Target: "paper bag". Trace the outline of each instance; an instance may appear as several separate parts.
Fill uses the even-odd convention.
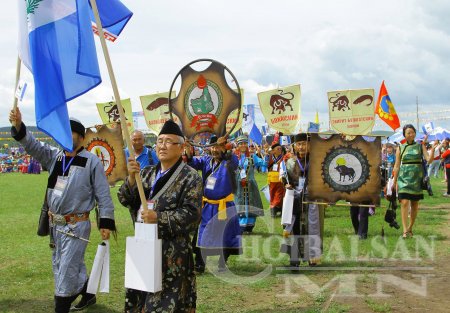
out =
[[[148,239],[156,236],[153,235],[157,233],[157,224],[148,224],[136,223],[136,237],[127,237],[126,242],[125,276],[125,287],[137,290],[154,293],[162,290],[162,240],[156,238],[154,239]]]
[[[281,225],[288,225],[291,223],[292,219],[293,210],[294,198],[294,194],[295,190],[287,189],[286,190],[285,195],[283,201],[282,213],[281,220]]]
[[[270,202],[270,194],[269,185],[264,186],[262,189],[261,187],[261,193],[262,191],[264,195],[268,202]]]
[[[98,289],[99,288],[99,291],[105,293],[109,293],[109,254],[109,241],[105,240],[103,243],[98,246],[97,252],[94,261],[90,276],[88,281],[87,292],[91,294],[96,294]],[[99,287],[100,283],[100,289]]]
[[[386,190],[386,196],[391,196],[392,194],[392,189],[394,185],[394,180],[393,178],[389,178],[387,183]]]

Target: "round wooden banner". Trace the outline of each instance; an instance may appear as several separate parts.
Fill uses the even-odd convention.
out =
[[[214,135],[219,137],[229,135],[233,130],[236,125],[238,118],[230,130],[226,131],[226,121],[232,111],[237,110],[239,117],[241,106],[241,92],[237,80],[231,71],[224,65],[212,59],[200,59],[189,63],[180,70],[174,79],[170,88],[169,109],[170,115],[173,120],[173,113],[179,118],[183,132],[188,139],[195,145],[208,145],[198,138],[204,138],[205,134]],[[180,90],[178,96],[172,98],[172,91],[175,84],[180,78],[181,82]],[[201,71],[196,70],[192,67],[206,62],[211,64]],[[235,85],[234,89],[227,81],[227,75],[230,79],[230,83]]]

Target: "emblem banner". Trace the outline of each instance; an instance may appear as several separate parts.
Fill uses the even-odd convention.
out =
[[[292,134],[296,133],[299,127],[301,107],[301,90],[300,85],[292,85],[294,86],[282,87],[276,89],[258,93],[258,99],[261,111],[269,127],[286,134]]]
[[[169,104],[169,92],[165,92],[161,93],[157,93],[148,95],[140,96],[140,99],[143,110],[146,123],[149,129],[153,134],[158,135],[164,123],[170,118],[169,109],[168,102]],[[173,91],[171,97],[175,97],[176,93],[177,92]],[[178,123],[179,122],[178,118],[174,117],[174,121]]]
[[[169,106],[172,113],[176,115],[181,121],[183,132],[187,138],[193,139],[195,135],[207,132],[220,136],[225,135],[227,119],[234,110],[241,108],[241,97],[240,93],[232,89],[227,82],[226,73],[230,74],[237,86],[236,80],[230,71],[222,64],[216,61],[208,59],[203,59],[192,62],[184,67],[178,74],[181,78],[181,83],[179,95],[175,98],[171,98]],[[201,71],[194,70],[190,65],[197,62],[212,62],[205,70]]]
[[[332,91],[327,93],[328,97],[329,113],[330,124],[332,128],[339,133],[349,135],[364,135],[371,132],[375,122],[374,111],[375,106],[374,99],[374,89],[360,89],[358,90],[350,90]]]
[[[243,109],[244,97],[244,89],[240,88],[241,94],[241,102],[240,115],[238,116],[239,109],[236,109],[230,113],[229,117],[227,118],[226,127],[226,132],[229,132],[231,129],[235,124],[236,123],[236,125],[230,135],[234,134],[237,131],[242,128]],[[237,123],[236,121],[238,118]]]
[[[381,141],[380,137],[376,137],[373,141],[367,141],[361,136],[356,136],[353,140],[349,141],[344,140],[340,135],[331,135],[329,139],[323,139],[317,134],[311,134],[310,149],[310,166],[308,178],[308,200],[321,201],[330,203],[334,203],[339,200],[344,200],[356,204],[369,204],[380,205],[381,177],[380,168],[381,162]]]
[[[109,127],[109,128],[113,128],[118,127],[116,123],[120,122],[120,117],[117,105],[115,101],[108,102],[102,103],[97,103],[97,108],[103,123]],[[121,99],[121,103],[124,109],[125,116],[127,121],[126,122],[130,135],[134,130],[134,126],[132,114],[132,106],[131,101],[128,97],[128,99]]]
[[[104,125],[103,125],[95,132],[90,129],[87,129],[83,145],[87,150],[97,156],[100,160],[104,168],[105,174],[110,185],[114,185],[117,181],[126,179],[127,173],[127,169],[120,123],[117,123],[115,128],[111,129]]]

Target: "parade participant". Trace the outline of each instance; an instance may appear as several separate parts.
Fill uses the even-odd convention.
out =
[[[91,229],[89,215],[94,206],[98,205],[99,222],[98,226],[103,240],[109,239],[111,229],[115,231],[114,209],[107,180],[100,160],[82,146],[85,134],[85,128],[79,121],[74,119],[70,120],[73,142],[73,152],[58,149],[42,143],[35,139],[23,123],[20,110],[10,112],[9,119],[13,125],[11,132],[13,138],[21,143],[29,154],[49,169],[49,176],[47,186],[47,199],[53,234],[55,244],[52,259],[55,287],[55,312],[60,313],[68,312],[73,301],[81,294],[82,298],[72,310],[81,310],[97,301],[95,295],[86,293],[87,283],[88,278],[84,261],[84,257]]]
[[[155,166],[158,162],[158,158],[154,150],[144,145],[145,141],[144,134],[138,130],[134,130],[130,136],[131,142],[135,156],[135,160],[139,163],[139,167],[142,169],[148,166]],[[141,291],[132,289],[126,289],[126,298],[125,311],[130,312],[129,308],[134,308],[138,306],[138,303],[142,303],[142,301],[145,301],[146,293]],[[134,224],[138,218],[138,208],[129,208],[130,215],[134,228]],[[130,156],[128,146],[125,150],[127,161]]]
[[[385,178],[389,178],[392,176],[392,172],[395,162],[395,149],[394,151],[395,146],[392,144],[388,143],[387,145],[386,143],[386,154],[384,155],[383,162],[383,166],[384,164],[386,171],[387,169],[387,177]]]
[[[140,168],[142,169],[150,165],[156,165],[158,162],[158,158],[154,150],[149,148],[144,145],[145,141],[144,134],[139,130],[134,130],[130,136],[130,137],[136,160],[140,164]],[[127,147],[125,150],[127,160],[130,155]]]
[[[374,208],[367,206],[367,203],[361,203],[364,205],[352,205],[350,208],[350,215],[352,224],[354,229],[355,235],[358,235],[359,239],[363,240],[367,239],[368,234],[369,220],[369,216],[374,214]]]
[[[236,155],[238,159],[238,169],[235,174],[236,184],[237,188],[236,193],[236,199],[237,209],[241,231],[251,232],[255,225],[257,216],[263,216],[264,214],[262,202],[257,183],[254,176],[254,168],[262,165],[265,163],[263,159],[257,157],[256,154],[251,154],[248,145],[248,138],[245,134],[237,138],[235,142],[238,146],[236,151]]]
[[[419,201],[423,199],[422,182],[424,175],[422,159],[427,160],[429,164],[433,158],[433,154],[430,155],[431,159],[429,161],[429,156],[425,146],[426,136],[421,144],[415,142],[416,130],[413,125],[408,124],[403,127],[403,135],[407,141],[396,150],[396,162],[394,168],[394,185],[397,185],[398,198],[401,203],[401,211],[403,230],[402,238],[413,237],[412,228],[415,222],[418,212]],[[408,213],[409,207],[411,208],[409,225],[407,225],[408,219]]]
[[[450,153],[449,140],[447,137],[447,139],[443,141],[441,145],[435,146],[432,147],[432,154],[435,150],[442,149],[442,152],[441,157],[443,161],[444,165],[444,169],[447,180],[446,179],[447,187],[446,193],[443,194],[443,196],[448,197],[450,197],[450,180],[448,179],[450,176],[449,177],[450,171]]]
[[[211,148],[211,156],[207,155],[200,157],[192,157],[190,146],[186,151],[189,161],[189,165],[202,172],[204,187],[202,216],[198,232],[197,246],[199,249],[196,254],[196,268],[201,272],[204,268],[207,256],[216,255],[220,255],[219,262],[219,271],[226,271],[226,263],[229,255],[234,255],[242,253],[241,241],[240,237],[241,233],[236,208],[234,201],[234,194],[236,189],[235,172],[238,167],[238,159],[236,155],[232,153],[231,148],[225,137],[212,137],[210,143],[215,144]]]
[[[440,163],[441,161],[441,151],[440,151],[443,145],[442,142],[440,145],[438,141],[435,141],[432,146],[428,149],[428,153],[433,155],[433,160],[431,164],[429,165],[428,170],[428,177],[432,178],[431,177],[433,174],[436,179],[438,176]]]
[[[283,159],[283,148],[277,141],[271,148],[268,155],[266,157],[266,162],[268,166],[268,180],[270,196],[270,207],[271,217],[275,217],[277,213],[282,211],[282,207],[283,199],[285,191],[284,186],[280,179],[279,175],[280,165]]]
[[[132,156],[128,160],[128,169],[129,175],[118,193],[119,202],[133,210],[138,210],[141,203],[134,174],[140,173],[146,198],[153,203],[153,208],[141,212],[141,216],[145,223],[155,223],[158,227],[158,236],[162,241],[162,291],[155,293],[144,293],[143,299],[126,299],[125,306],[125,312],[195,312],[196,304],[196,282],[190,235],[195,227],[200,215],[202,191],[201,179],[197,172],[182,161],[182,155],[184,148],[184,138],[179,126],[172,120],[168,120],[163,126],[157,139],[156,144],[157,155],[160,161],[156,166],[148,166],[141,170],[139,163]]]
[[[295,189],[293,209],[293,223],[286,225],[284,232],[285,237],[288,237],[286,243],[282,244],[280,251],[290,255],[290,265],[293,267],[298,267],[301,261],[306,261],[312,266],[320,262],[322,251],[322,245],[324,218],[324,206],[315,204],[308,204],[302,203],[307,200],[308,192],[307,180],[309,172],[309,137],[304,133],[300,133],[295,136],[293,145],[294,153],[286,162],[287,178],[285,175],[282,179],[286,189]]]

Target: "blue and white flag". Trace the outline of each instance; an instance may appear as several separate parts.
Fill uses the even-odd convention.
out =
[[[133,14],[121,1],[117,0],[98,0],[96,1],[103,30],[105,39],[109,40],[113,42],[115,41],[131,18]],[[92,25],[93,30],[98,36],[98,31],[95,20],[95,17],[91,9],[90,14]]]
[[[29,68],[33,75],[35,87],[35,110],[37,127],[50,136],[63,147],[67,150],[72,151],[72,136],[66,103],[71,100],[83,94],[100,84],[101,80],[96,51],[91,24],[89,2],[85,0],[44,0],[24,1],[19,2],[19,54],[23,63]]]
[[[429,122],[422,126],[422,128],[423,132],[427,135],[432,133],[435,127],[434,128],[434,124],[433,122]]]

